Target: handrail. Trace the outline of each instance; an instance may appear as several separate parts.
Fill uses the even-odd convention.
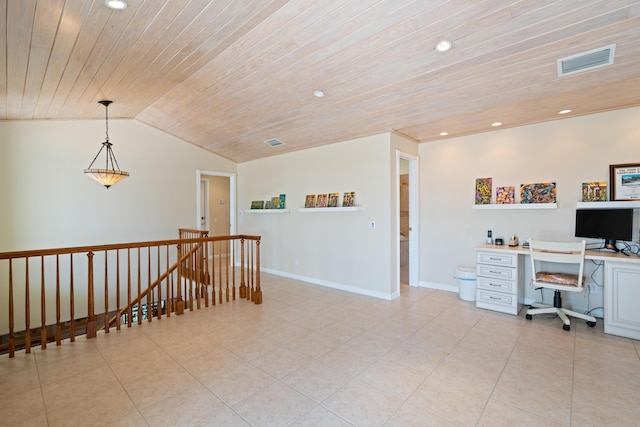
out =
[[[129,327],[135,322],[141,325],[143,318],[151,323],[153,317],[160,319],[163,315],[182,314],[185,308],[192,310],[216,304],[216,295],[220,304],[226,292],[226,302],[236,299],[236,287],[240,296],[257,304],[262,303],[262,292],[260,286],[260,236],[240,235],[209,237],[205,231],[181,229],[179,239],[6,252],[0,254],[0,313],[7,312],[8,316],[0,316],[0,352],[6,351],[13,358],[16,349],[23,348],[28,354],[32,345],[39,343],[44,350],[48,341],[54,341],[60,346],[63,334],[74,341],[76,335],[84,332],[89,339],[95,337],[98,328],[108,333],[114,322],[117,330],[123,322]],[[236,283],[236,269],[240,274],[240,284]],[[41,310],[33,310],[37,300]],[[101,286],[105,292],[94,292]]]

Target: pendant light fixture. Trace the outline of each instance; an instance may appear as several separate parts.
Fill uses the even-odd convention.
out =
[[[128,177],[130,173],[123,171],[121,171],[112,150],[112,143],[110,143],[108,132],[108,106],[113,102],[109,100],[102,100],[98,102],[105,106],[106,132],[105,140],[102,144],[102,146],[88,168],[84,170],[85,174],[98,182],[107,188]],[[98,158],[103,151],[105,149],[105,168],[103,169],[92,168]]]

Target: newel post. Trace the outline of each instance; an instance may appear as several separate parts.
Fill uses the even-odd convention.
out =
[[[262,304],[262,293],[260,285],[260,244],[261,242],[259,237],[256,241],[256,273],[255,271],[256,277],[256,288],[253,295],[255,304]]]
[[[93,261],[94,253],[92,252],[87,253],[88,261],[88,311],[86,329],[86,338],[92,338],[96,337],[96,329],[97,331],[96,320],[94,302],[94,278]]]
[[[183,264],[181,248],[181,244],[178,244],[177,247],[178,258],[177,279],[177,293],[175,307],[175,314],[180,315],[184,314],[184,302],[182,298],[182,274]]]

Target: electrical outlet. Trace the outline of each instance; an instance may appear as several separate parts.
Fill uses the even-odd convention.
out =
[[[596,284],[592,283],[588,283],[587,285],[586,283],[587,288],[589,292],[589,293],[593,294],[597,294],[598,292],[598,287]]]

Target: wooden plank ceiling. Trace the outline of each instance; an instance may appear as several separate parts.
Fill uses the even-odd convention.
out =
[[[491,123],[498,121],[509,127],[640,105],[640,1],[546,0],[487,0],[483,1],[401,0],[126,0],[129,6],[121,12],[106,8],[104,0],[0,0],[0,120],[65,119],[103,119],[105,110],[97,101],[111,98],[110,117],[133,118],[234,161],[240,162],[394,130],[419,142],[437,141],[444,130],[451,137],[493,130]],[[615,43],[615,64],[565,77],[557,77],[556,60]],[[445,54],[433,50],[441,39],[452,40],[453,48]],[[286,143],[275,149],[262,142],[274,137]],[[325,98],[314,98],[314,89],[325,90]],[[563,109],[573,109],[566,117],[556,114]],[[136,143],[120,139],[117,144]]]

